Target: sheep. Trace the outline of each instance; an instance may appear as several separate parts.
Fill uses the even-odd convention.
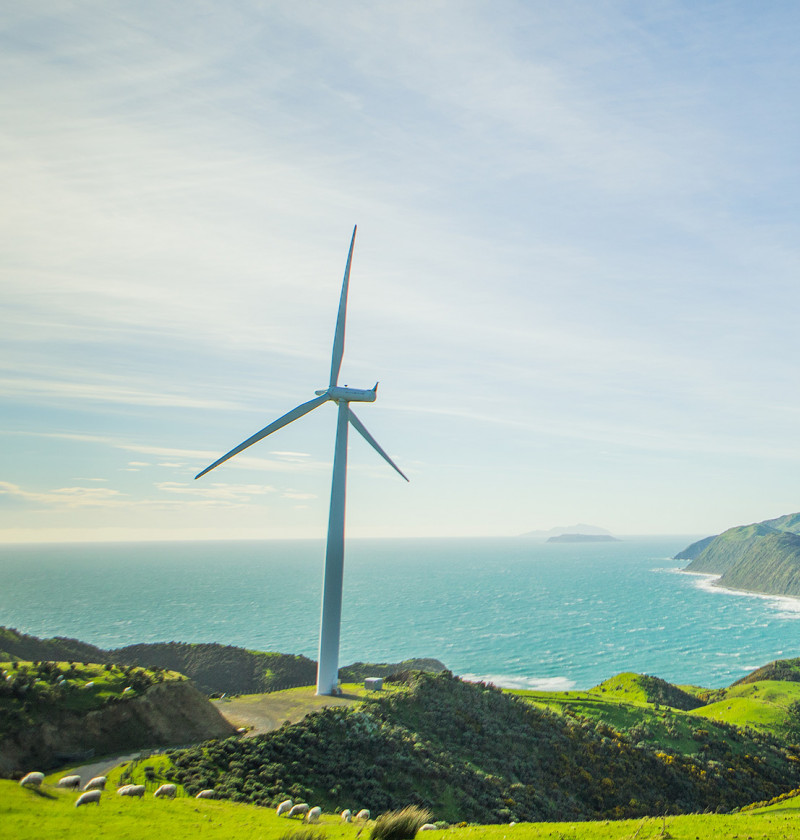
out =
[[[309,824],[318,822],[321,815],[322,811],[321,807],[317,806],[311,808],[306,815],[305,822]]]
[[[419,831],[425,831],[438,830],[438,828],[435,824],[429,823],[425,823],[427,824],[423,824],[420,828]]]
[[[174,798],[177,791],[176,784],[162,784],[154,793],[154,798],[159,798],[163,797]]]
[[[145,785],[126,784],[117,790],[117,794],[121,796],[131,796],[142,797],[145,792]]]
[[[289,812],[293,804],[291,798],[283,801],[277,806],[276,813],[277,816],[281,816]]]
[[[44,780],[44,774],[37,771],[27,773],[20,781],[19,784],[23,787],[40,787]]]
[[[198,799],[216,799],[216,792],[212,789],[204,789],[197,794],[195,798]]]
[[[102,793],[102,790],[98,789],[94,789],[84,792],[79,796],[75,803],[75,807],[91,803],[95,803],[99,804]]]
[[[352,819],[352,813],[350,809],[346,809],[341,812],[341,821],[349,823]]]
[[[288,813],[288,817],[300,816],[303,817],[306,815],[309,809],[309,805],[305,803],[299,803],[291,807]]]
[[[78,775],[67,775],[60,778],[56,783],[56,787],[61,788],[76,789],[80,788],[81,782],[81,777]]]
[[[83,789],[84,791],[97,790],[104,790],[107,780],[106,776],[97,776],[89,780]]]
[[[370,818],[370,811],[367,809],[361,809],[356,815],[355,819],[360,820],[368,821]]]

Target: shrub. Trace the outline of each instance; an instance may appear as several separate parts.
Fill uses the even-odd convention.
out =
[[[397,811],[390,811],[378,817],[370,835],[370,840],[413,840],[420,828],[432,819],[432,813],[427,809],[412,805]]]
[[[300,828],[302,829],[290,830],[284,833],[278,840],[319,840],[322,834],[310,828]]]

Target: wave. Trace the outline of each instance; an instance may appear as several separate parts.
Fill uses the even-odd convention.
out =
[[[695,587],[709,593],[731,595],[758,599],[770,602],[774,608],[780,610],[779,617],[786,619],[800,619],[800,598],[791,596],[760,593],[743,590],[733,589],[716,585],[716,581],[720,579],[722,575],[676,570],[682,574],[691,575],[697,579]]]
[[[459,676],[468,682],[481,682],[490,683],[501,688],[534,690],[541,691],[565,691],[572,690],[576,684],[573,680],[563,677],[549,677],[541,678],[512,675],[483,675],[464,673]]]

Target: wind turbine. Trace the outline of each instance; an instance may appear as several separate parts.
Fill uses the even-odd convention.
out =
[[[409,480],[367,430],[349,406],[350,402],[375,402],[378,384],[367,390],[338,386],[338,380],[344,349],[345,323],[348,288],[357,225],[353,231],[343,280],[333,345],[329,384],[326,389],[315,391],[315,398],[298,406],[271,423],[205,468],[195,478],[199,478],[240,452],[327,402],[335,402],[338,409],[322,598],[317,685],[316,694],[321,695],[333,693],[337,685],[343,578],[345,503],[348,424],[352,426],[405,481]]]

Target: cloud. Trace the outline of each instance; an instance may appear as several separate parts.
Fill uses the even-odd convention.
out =
[[[71,382],[52,379],[0,378],[0,396],[12,399],[24,398],[33,402],[66,403],[73,405],[77,401],[153,407],[216,410],[233,410],[242,409],[244,405],[217,399],[199,398],[177,393],[160,393],[144,388],[125,387],[117,380],[107,376],[96,382]]]
[[[286,498],[301,501],[305,501],[318,498],[318,495],[314,493],[309,493],[287,490],[281,494],[283,498]]]
[[[221,483],[213,483],[209,485],[192,484],[176,482],[158,482],[155,487],[160,491],[185,496],[191,499],[201,499],[224,503],[246,503],[257,497],[271,494],[276,492],[276,488],[269,485],[258,485],[254,484],[240,485]]]
[[[40,491],[28,490],[9,482],[0,482],[0,494],[17,499],[28,505],[45,507],[53,510],[87,508],[128,508],[132,509],[173,507],[177,508],[206,507],[210,505],[231,506],[246,505],[255,498],[276,492],[274,487],[267,485],[237,485],[218,483],[207,486],[169,482],[156,483],[155,487],[159,492],[184,497],[175,500],[156,496],[149,498],[134,498],[116,489],[92,487],[66,487]]]
[[[68,508],[95,507],[108,507],[130,502],[120,491],[110,488],[88,487],[70,487],[58,488],[47,491],[34,491],[26,490],[19,486],[8,482],[0,481],[0,495],[5,495],[19,499],[29,504]]]

